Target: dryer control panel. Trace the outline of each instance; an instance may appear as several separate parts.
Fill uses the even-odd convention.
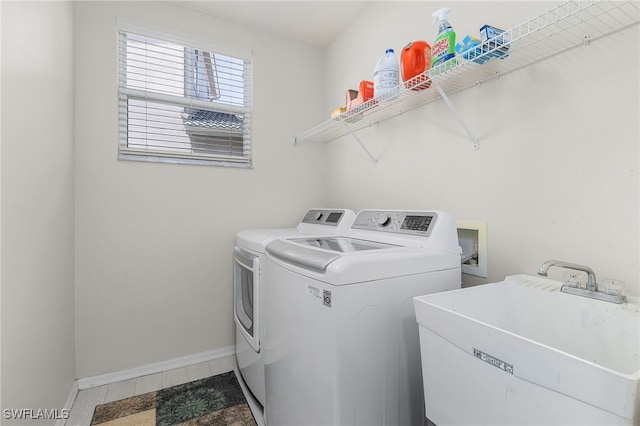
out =
[[[352,226],[352,229],[357,229],[422,236],[429,236],[437,218],[437,212],[409,211],[364,210],[359,212]]]
[[[334,210],[316,209],[308,210],[301,222],[304,223],[317,224],[333,226],[337,226],[345,215],[345,210]]]

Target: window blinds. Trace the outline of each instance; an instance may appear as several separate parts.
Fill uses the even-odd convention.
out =
[[[119,103],[119,158],[152,161],[179,162],[247,167],[251,167],[251,59],[220,53],[209,47],[197,46],[154,33],[152,37],[143,31],[133,31],[120,29],[118,37],[119,43],[118,55]]]

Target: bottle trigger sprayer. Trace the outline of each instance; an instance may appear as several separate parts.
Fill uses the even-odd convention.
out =
[[[452,59],[455,57],[455,33],[451,25],[448,21],[448,15],[451,11],[451,9],[445,7],[437,10],[432,15],[434,19],[433,24],[434,26],[438,25],[438,35],[432,47],[432,62],[431,66],[434,67]],[[454,66],[455,62],[449,65]]]

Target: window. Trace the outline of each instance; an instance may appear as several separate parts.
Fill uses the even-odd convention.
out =
[[[216,47],[147,29],[119,21],[119,155],[118,159],[244,167],[251,167],[251,54],[233,49]]]

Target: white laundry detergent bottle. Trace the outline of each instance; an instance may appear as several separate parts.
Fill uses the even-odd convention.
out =
[[[384,55],[378,60],[374,73],[374,97],[379,101],[380,101],[392,98],[399,94],[399,64],[395,56],[393,49],[390,48],[386,50]]]

